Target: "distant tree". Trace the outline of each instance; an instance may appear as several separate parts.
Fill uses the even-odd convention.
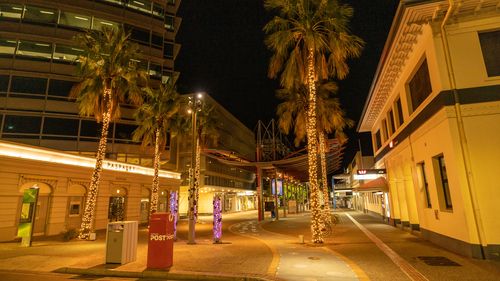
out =
[[[109,123],[120,117],[120,103],[140,104],[142,100],[142,92],[139,86],[140,80],[145,79],[146,75],[144,71],[139,71],[135,62],[140,56],[139,47],[135,44],[128,40],[128,34],[121,28],[103,28],[102,31],[91,31],[76,36],[75,41],[83,50],[83,54],[78,58],[77,71],[81,81],[72,88],[70,96],[76,98],[81,116],[93,116],[98,122],[102,122],[101,134],[96,157],[96,164],[91,179],[80,231],[79,239],[88,239],[94,228],[94,222],[95,208],[103,160],[105,156]]]

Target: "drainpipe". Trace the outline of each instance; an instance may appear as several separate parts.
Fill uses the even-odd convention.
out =
[[[487,246],[478,202],[473,187],[474,183],[473,178],[470,155],[466,137],[461,108],[460,98],[457,90],[455,77],[450,52],[448,39],[446,33],[445,26],[456,7],[454,0],[448,0],[449,6],[446,14],[441,25],[441,36],[445,58],[446,59],[447,73],[455,104],[455,108],[458,131],[459,131],[459,138],[460,146],[463,157],[463,163],[466,171],[467,189],[473,210],[473,218],[480,246],[480,254],[482,259],[485,259],[484,247]]]

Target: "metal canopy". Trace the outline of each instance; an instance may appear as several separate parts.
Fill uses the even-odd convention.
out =
[[[278,160],[270,161],[253,162],[239,157],[232,152],[214,149],[206,149],[202,152],[207,156],[215,158],[221,162],[228,165],[236,166],[252,170],[256,168],[261,168],[264,172],[264,174],[273,175],[277,172],[285,174],[303,182],[308,182],[308,167],[307,150],[304,148],[301,150],[291,153],[282,159]],[[339,142],[338,139],[329,139],[328,142],[326,157],[327,165],[327,174],[332,173],[341,168],[344,145]],[[322,173],[318,168],[319,174]]]

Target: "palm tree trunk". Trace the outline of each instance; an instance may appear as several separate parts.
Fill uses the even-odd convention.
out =
[[[194,207],[194,218],[196,222],[198,217],[199,197],[200,176],[201,162],[201,151],[200,140],[201,139],[197,138],[196,145],[196,156],[194,176],[197,179],[194,181],[195,197],[195,201],[196,203]]]
[[[322,176],[323,193],[324,205],[324,209],[327,214],[329,214],[330,208],[327,179],[327,173],[326,152],[326,140],[324,131],[319,133],[320,151],[321,162]]]
[[[160,159],[161,154],[160,149],[160,132],[161,134],[160,128],[158,128],[155,133],[155,144],[154,161],[153,166],[154,164],[154,173],[151,193],[150,208],[150,215],[156,212],[157,211],[158,203],[159,182],[159,178],[158,173],[159,175]]]
[[[104,99],[107,99],[106,106],[106,110],[103,114],[102,119],[102,129],[96,157],[96,164],[91,179],[86,201],[79,237],[81,239],[90,239],[90,234],[94,229],[94,223],[95,209],[100,180],[100,176],[102,171],[102,165],[106,150],[107,142],[107,137],[111,116],[111,108],[112,100],[110,87],[104,90]]]
[[[308,58],[308,74],[307,79],[309,94],[308,98],[307,121],[307,141],[308,159],[309,181],[311,193],[310,192],[311,200],[311,215],[312,239],[314,243],[323,243],[323,239],[321,235],[321,215],[319,203],[319,192],[317,174],[317,155],[318,149],[317,145],[318,143],[316,123],[316,95],[315,80],[314,55],[314,51],[310,48]]]

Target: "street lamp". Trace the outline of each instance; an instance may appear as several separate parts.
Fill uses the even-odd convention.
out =
[[[189,99],[188,104],[189,108],[187,112],[191,114],[192,124],[192,147],[191,164],[189,176],[190,178],[189,194],[189,198],[188,223],[188,244],[196,244],[195,239],[195,228],[196,220],[195,213],[198,202],[196,202],[196,190],[198,186],[198,178],[195,174],[196,159],[197,141],[197,127],[196,129],[197,121],[197,113],[201,111],[203,95],[201,92],[188,98]]]

